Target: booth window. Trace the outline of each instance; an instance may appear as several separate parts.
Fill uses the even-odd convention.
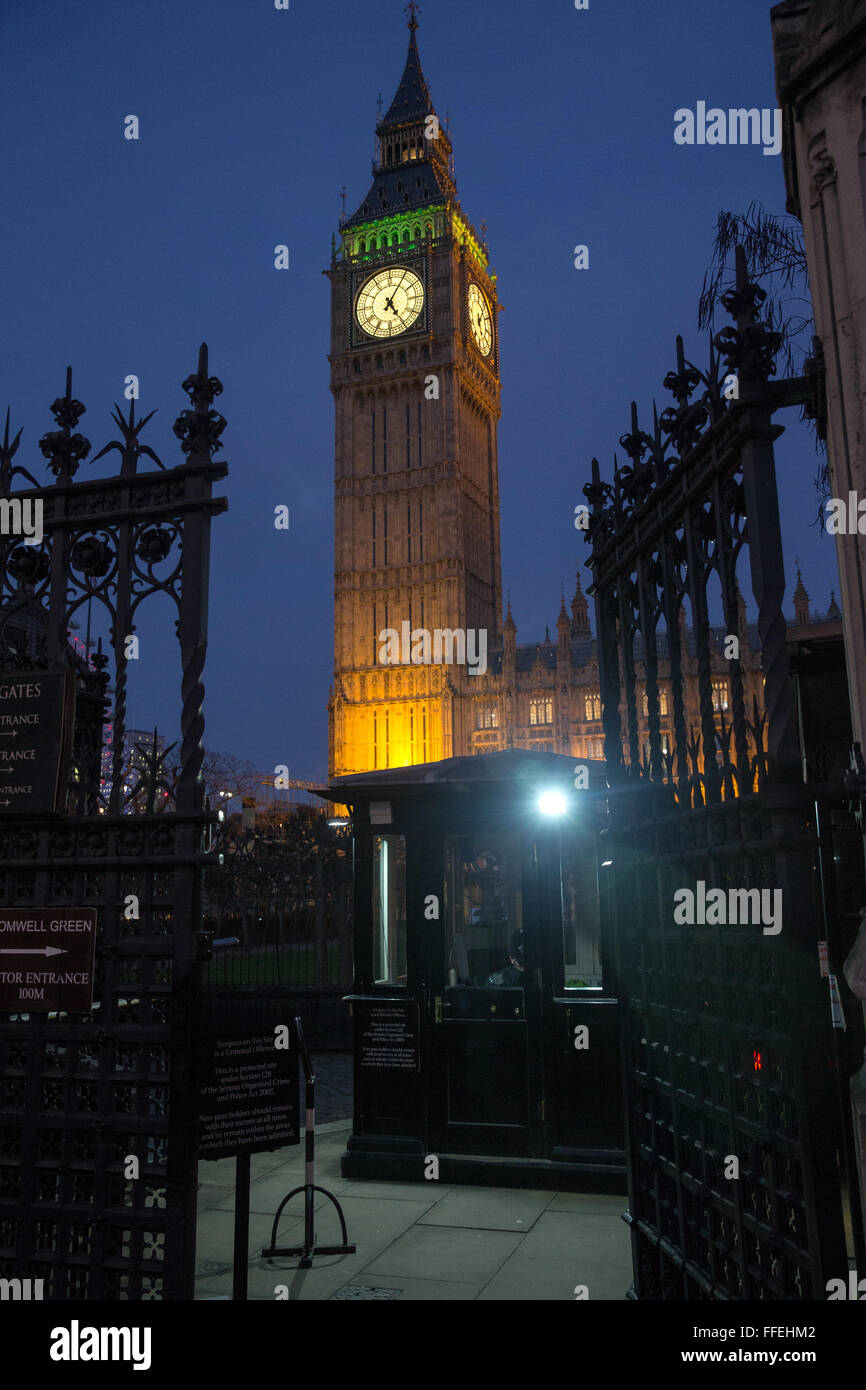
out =
[[[561,869],[562,929],[564,984],[566,989],[600,989],[603,985],[600,952],[600,926],[595,846],[591,841],[585,840],[563,846],[560,863]]]
[[[391,834],[373,837],[373,915],[374,937],[374,983],[405,987],[407,982],[406,871],[406,842],[404,836]]]
[[[520,848],[518,836],[514,833],[454,836],[445,839],[445,860],[446,978],[449,985],[483,987],[510,982],[499,978],[508,967],[512,952],[524,926],[520,873]]]

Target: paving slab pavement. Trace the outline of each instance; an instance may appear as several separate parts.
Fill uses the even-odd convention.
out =
[[[584,1285],[590,1300],[624,1300],[632,1278],[629,1232],[621,1217],[627,1199],[618,1195],[564,1193],[419,1182],[350,1181],[341,1177],[340,1162],[352,1124],[347,1119],[316,1127],[316,1184],[332,1191],[342,1205],[355,1254],[315,1257],[312,1270],[299,1271],[297,1259],[262,1259],[261,1248],[269,1243],[273,1215],[282,1197],[304,1181],[303,1146],[252,1156],[248,1288],[248,1300],[427,1300],[573,1301]],[[234,1195],[234,1159],[200,1163],[196,1299],[231,1299]],[[300,1244],[303,1238],[303,1196],[297,1195],[283,1213],[277,1235],[279,1244]],[[326,1197],[316,1193],[316,1239],[323,1244],[340,1242],[338,1215]]]

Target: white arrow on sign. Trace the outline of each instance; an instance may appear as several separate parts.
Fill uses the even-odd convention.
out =
[[[11,731],[0,731],[0,737],[13,737],[13,738],[18,736],[18,730],[13,730]]]
[[[0,948],[0,955],[41,954],[47,956],[51,956],[68,953],[65,949],[48,946],[41,948]]]
[[[6,800],[0,801],[0,805],[9,806],[7,805],[11,804],[9,800],[5,799]]]

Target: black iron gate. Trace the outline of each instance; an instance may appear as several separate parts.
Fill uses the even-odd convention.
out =
[[[782,607],[785,586],[773,450],[775,409],[796,403],[815,410],[815,377],[770,382],[780,339],[759,316],[765,294],[748,280],[742,249],[738,247],[736,288],[722,300],[736,322],[714,338],[707,374],[687,363],[679,339],[677,368],[664,379],[677,403],[642,431],[633,405],[631,429],[620,441],[630,461],[602,484],[596,460],[588,488],[606,761],[612,797],[602,875],[621,1015],[635,1296],[650,1299],[825,1298],[827,1280],[847,1275],[842,1192],[850,1164],[850,1128],[832,1039],[830,981],[819,974],[819,942],[828,942],[826,969],[840,987],[844,947],[828,917],[828,805],[843,806],[843,784],[804,784]],[[738,558],[748,555],[761,663],[748,665],[749,634],[737,579]],[[715,622],[710,583],[717,584]]]
[[[200,926],[201,858],[213,818],[205,813],[201,777],[210,519],[227,505],[211,493],[228,466],[212,460],[226,421],[211,406],[222,385],[209,375],[204,344],[196,372],[183,383],[192,405],[174,424],[186,460],[169,470],[139,438],[144,421],[115,411],[120,437],[97,455],[120,452],[116,477],[74,480],[91,445],[75,428],[85,408],[72,397],[69,372],[64,395],[51,408],[59,427],[39,442],[56,481],[45,487],[13,461],[20,440],[6,435],[0,454],[0,497],[43,504],[44,537],[28,545],[11,533],[0,537],[0,670],[8,683],[24,672],[73,672],[70,735],[60,750],[60,778],[55,807],[14,813],[0,805],[0,902],[6,908],[96,908],[97,924],[93,1006],[91,1012],[0,1012],[0,1273],[7,1278],[42,1279],[44,1299],[138,1300],[192,1298],[196,1194],[193,1107],[192,1039]],[[125,747],[128,662],[135,659],[136,616],[143,601],[160,592],[176,604],[182,689],[178,767],[167,765],[171,750],[143,749],[131,773]],[[111,654],[74,637],[75,626],[101,604]],[[138,473],[143,454],[158,467]],[[110,720],[111,751],[103,729]]]
[[[843,1176],[838,1076],[833,1075],[829,991],[818,970],[818,941],[827,938],[819,903],[815,809],[806,788],[784,788],[774,800],[737,800],[684,813],[641,805],[641,796],[629,797],[607,839],[616,946],[616,989],[623,1008],[623,1056],[626,1070],[629,1203],[637,1297],[647,1299],[809,1299],[826,1297],[827,1280],[848,1275],[840,1189]],[[773,890],[783,886],[781,932],[755,925],[677,924],[672,910],[678,889],[702,882],[709,888]]]

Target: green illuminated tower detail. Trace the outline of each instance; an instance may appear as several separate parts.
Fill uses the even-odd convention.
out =
[[[453,717],[474,685],[465,668],[449,665],[381,665],[379,635],[386,628],[487,629],[488,650],[497,645],[502,624],[497,439],[500,399],[497,289],[486,247],[458,203],[450,138],[435,112],[417,51],[415,9],[410,5],[409,48],[401,83],[387,113],[378,121],[372,186],[354,214],[343,219],[328,275],[331,283],[331,387],[335,402],[335,673],[330,709],[330,771],[332,775],[425,762],[469,751],[461,718]]]

